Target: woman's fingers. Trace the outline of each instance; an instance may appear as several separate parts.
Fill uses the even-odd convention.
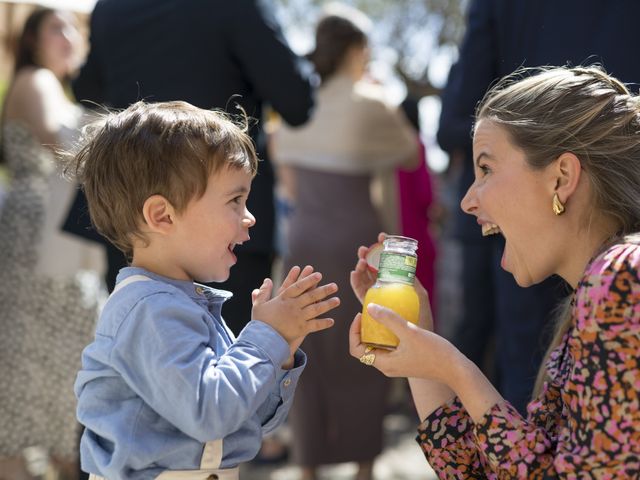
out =
[[[367,310],[373,319],[390,329],[396,336],[400,337],[407,325],[408,321],[392,310],[388,308],[372,303],[367,305]]]
[[[354,318],[351,324],[349,331],[349,336],[350,354],[355,357],[358,358],[363,354],[366,347],[361,341],[361,320],[362,314],[358,313]]]

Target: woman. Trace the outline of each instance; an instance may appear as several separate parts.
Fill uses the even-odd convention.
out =
[[[77,436],[73,383],[79,364],[81,350],[91,339],[96,318],[101,250],[60,232],[60,226],[75,192],[75,186],[63,180],[55,163],[54,149],[67,145],[73,139],[82,112],[68,100],[63,86],[78,64],[79,34],[72,15],[48,9],[36,9],[27,19],[18,43],[14,72],[4,104],[2,122],[2,154],[11,180],[0,215],[0,323],[0,376],[3,384],[0,390],[0,477],[15,479],[29,478],[23,456],[27,447],[39,446],[51,454],[55,464],[73,476],[77,454]]]
[[[640,385],[640,281],[637,274],[640,267],[640,99],[598,68],[554,68],[516,82],[510,77],[493,88],[478,107],[473,141],[475,180],[461,203],[464,211],[475,216],[484,235],[503,234],[506,242],[501,265],[525,288],[557,273],[574,288],[560,320],[525,419],[501,397],[476,366],[443,339],[429,331],[428,320],[423,325],[424,330],[408,324],[392,312],[378,306],[368,307],[373,316],[396,332],[401,344],[392,354],[376,350],[366,353],[359,339],[359,316],[354,320],[350,334],[351,354],[370,362],[388,376],[408,376],[421,424],[418,441],[440,478],[637,478],[640,474],[640,405],[637,398]],[[372,282],[365,270],[363,246],[351,282],[359,299]]]
[[[316,30],[316,47],[309,57],[321,78],[316,111],[310,123],[295,129],[283,127],[273,135],[273,156],[280,169],[286,169],[289,189],[294,205],[289,222],[288,253],[284,259],[285,269],[296,264],[312,264],[323,273],[325,280],[335,282],[343,289],[349,287],[349,273],[354,249],[365,239],[374,235],[383,228],[370,198],[370,186],[374,173],[385,172],[394,181],[394,168],[401,165],[412,167],[417,163],[417,138],[410,125],[397,108],[382,101],[377,89],[361,82],[368,60],[366,17],[358,11],[343,9],[332,11],[320,20]],[[335,326],[323,333],[306,339],[303,347],[308,356],[308,364],[299,384],[290,417],[293,434],[292,450],[294,462],[303,466],[304,479],[316,479],[316,467],[341,462],[359,462],[358,480],[371,479],[374,458],[382,450],[382,422],[386,405],[387,379],[352,361],[345,340],[353,313],[361,308],[353,297],[334,310]]]

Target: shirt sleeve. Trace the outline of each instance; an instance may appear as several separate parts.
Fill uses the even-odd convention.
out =
[[[442,105],[437,136],[438,142],[442,149],[450,153],[457,149],[471,148],[471,132],[476,104],[484,95],[488,87],[498,75],[496,65],[498,48],[496,38],[496,28],[493,18],[493,8],[491,0],[472,0],[469,5],[467,29],[461,46],[459,59],[451,68],[445,89],[442,96]]]
[[[223,437],[236,430],[266,402],[276,383],[281,366],[289,356],[288,343],[273,329],[263,322],[251,321],[237,340],[223,353],[214,351],[211,344],[211,331],[207,322],[211,321],[198,305],[189,300],[182,300],[179,295],[162,292],[146,297],[137,303],[120,327],[111,354],[111,363],[131,388],[155,411],[189,436],[203,442]]]
[[[262,431],[263,435],[271,432],[284,423],[286,419],[292,403],[299,378],[306,365],[306,354],[300,349],[294,354],[294,365],[292,369],[288,370],[284,370],[280,369],[277,375],[277,380],[272,391],[267,399],[260,407],[257,412],[262,424]]]
[[[82,66],[78,75],[72,83],[72,89],[75,97],[78,102],[92,101],[92,103],[84,105],[91,107],[105,102],[105,97],[104,74],[100,62],[101,52],[99,48],[99,42],[95,41],[101,30],[101,26],[98,19],[101,17],[102,2],[98,2],[94,10],[91,15],[90,26],[89,42],[91,46],[84,64]]]

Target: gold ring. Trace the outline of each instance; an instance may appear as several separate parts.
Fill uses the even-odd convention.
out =
[[[375,354],[373,353],[364,353],[359,359],[361,363],[362,363],[368,366],[372,366],[375,360]]]
[[[365,348],[364,354],[370,353],[370,352],[375,348],[369,345]]]

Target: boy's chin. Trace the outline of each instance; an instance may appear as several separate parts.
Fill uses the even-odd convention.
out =
[[[230,272],[225,273],[227,274],[221,275],[217,275],[213,274],[207,275],[203,275],[202,278],[195,280],[199,283],[220,283],[224,282],[228,280],[230,275]]]

